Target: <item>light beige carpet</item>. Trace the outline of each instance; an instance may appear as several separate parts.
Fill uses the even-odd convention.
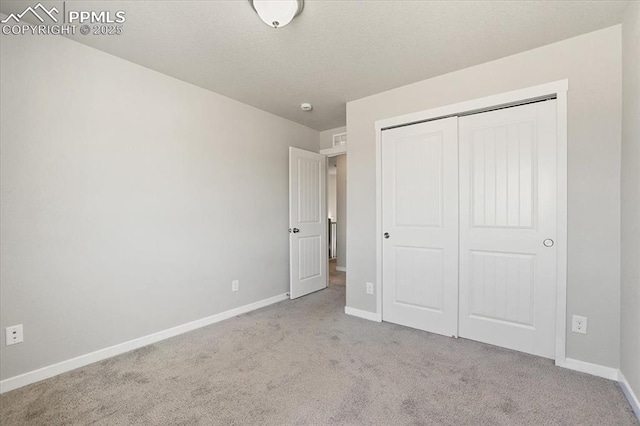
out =
[[[406,425],[639,425],[617,384],[611,381],[554,367],[552,361],[471,341],[444,337],[386,323],[379,324],[345,315],[343,311],[345,294],[343,285],[332,285],[327,289],[294,301],[287,301],[98,363],[59,376],[0,396],[0,424],[5,425],[128,425],[132,424],[151,425],[296,425],[353,424]]]
[[[329,262],[329,275],[330,285],[339,285],[344,286],[346,283],[346,273],[344,272],[337,271],[336,266],[337,266],[336,259],[331,259]]]

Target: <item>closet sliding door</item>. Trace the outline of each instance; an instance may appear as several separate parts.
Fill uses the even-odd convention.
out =
[[[383,320],[444,335],[457,336],[550,358],[555,357],[557,239],[557,159],[556,100],[549,100],[492,111],[443,119],[382,131],[382,219],[384,236],[382,242]]]
[[[556,282],[557,183],[556,100],[551,100],[459,118],[460,155],[460,302],[459,335],[463,337],[549,358],[555,357]]]
[[[458,156],[457,117],[382,131],[383,217],[383,320],[436,333],[452,336],[457,336],[458,269]]]

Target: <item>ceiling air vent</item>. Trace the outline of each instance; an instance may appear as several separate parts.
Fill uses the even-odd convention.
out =
[[[347,134],[346,132],[344,133],[334,134],[333,137],[333,147],[336,147],[346,145],[347,141]]]

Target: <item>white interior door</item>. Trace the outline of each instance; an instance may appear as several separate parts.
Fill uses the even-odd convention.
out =
[[[435,121],[387,130],[382,133],[383,233],[383,320],[444,335],[457,336],[458,270],[458,185],[457,118],[453,117]]]
[[[556,263],[557,200],[556,101],[546,101],[459,118],[460,146],[460,307],[459,336],[549,358],[555,357]]]
[[[293,299],[327,287],[328,272],[327,265],[327,227],[326,204],[326,159],[324,155],[296,148],[289,147],[289,198],[290,272],[290,298]]]

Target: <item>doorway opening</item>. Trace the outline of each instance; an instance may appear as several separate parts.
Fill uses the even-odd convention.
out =
[[[328,158],[327,186],[327,211],[328,233],[329,286],[346,286],[346,167],[346,154],[332,156]]]

